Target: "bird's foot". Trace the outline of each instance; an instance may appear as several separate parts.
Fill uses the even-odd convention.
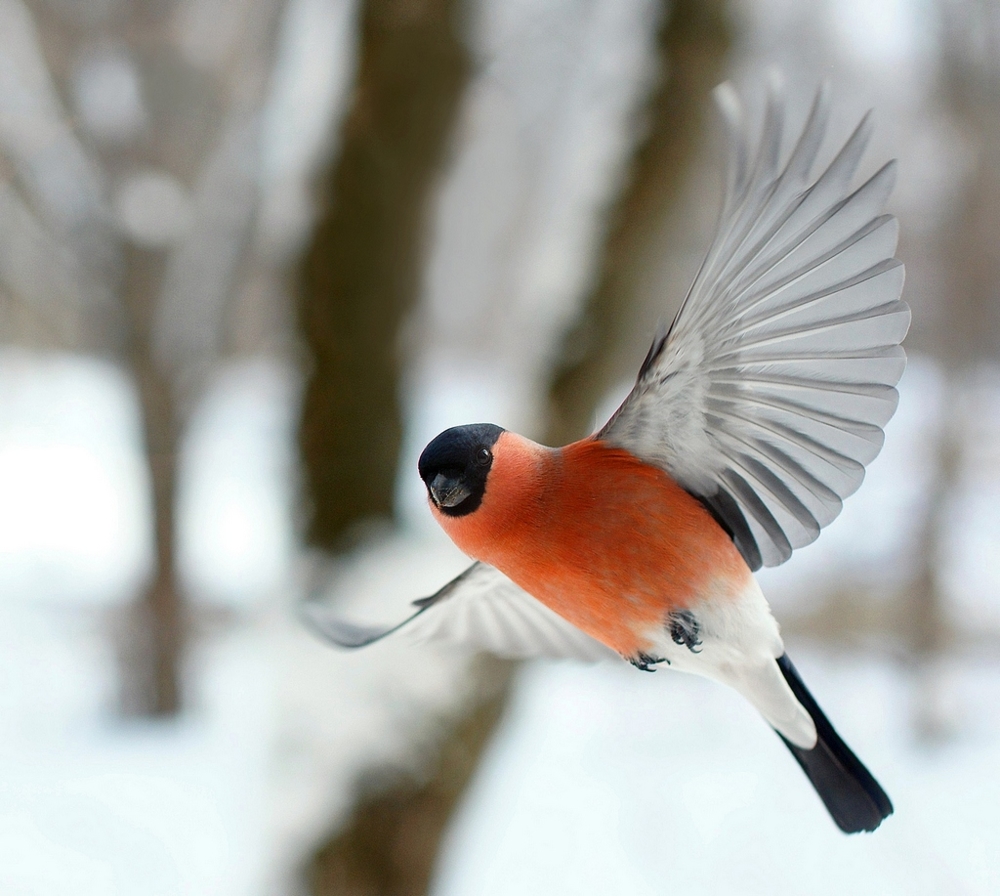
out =
[[[629,662],[637,668],[643,671],[651,672],[656,671],[655,666],[661,663],[665,663],[670,666],[670,662],[667,658],[653,656],[640,651],[637,655],[625,657]]]
[[[687,610],[683,610],[670,613],[667,620],[671,637],[675,644],[686,646],[693,653],[699,653],[702,642],[700,638],[700,625],[693,613]]]

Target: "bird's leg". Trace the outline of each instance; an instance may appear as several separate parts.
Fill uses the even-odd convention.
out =
[[[671,612],[668,616],[667,621],[671,638],[676,644],[685,646],[693,653],[699,653],[702,642],[700,638],[700,625],[693,613],[687,610]]]
[[[650,672],[656,671],[654,667],[658,664],[663,663],[670,665],[670,660],[662,657],[657,657],[639,651],[636,655],[625,657],[630,663],[640,670]]]

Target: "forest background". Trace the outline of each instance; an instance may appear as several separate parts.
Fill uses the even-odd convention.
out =
[[[984,893],[1000,890],[1000,780],[1000,514],[1000,7],[986,0],[733,0],[87,0],[0,0],[0,756],[0,891],[36,894],[605,894],[652,888],[681,892]],[[841,838],[778,741],[740,700],[707,682],[604,666],[509,663],[393,641],[356,655],[339,654],[310,635],[296,617],[301,600],[320,597],[359,617],[391,619],[460,570],[463,560],[429,519],[414,462],[423,444],[449,424],[489,420],[555,445],[586,434],[628,388],[656,324],[671,317],[710,239],[720,199],[724,145],[710,89],[730,77],[756,115],[771,71],[782,75],[792,122],[800,122],[821,80],[833,85],[835,135],[874,106],[877,130],[865,169],[899,156],[900,178],[892,200],[914,316],[899,410],[864,486],[817,543],[761,577],[797,663],[834,720],[892,794],[897,812],[874,837]]]

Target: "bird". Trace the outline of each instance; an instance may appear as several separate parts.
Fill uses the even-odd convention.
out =
[[[671,325],[656,332],[632,389],[612,417],[592,435],[562,447],[547,447],[494,424],[461,425],[445,430],[426,446],[417,463],[432,515],[473,564],[433,595],[414,601],[413,613],[395,625],[378,627],[345,620],[315,601],[306,608],[307,621],[320,635],[343,648],[361,648],[405,628],[418,640],[457,642],[505,656],[624,660],[641,670],[673,669],[703,676],[733,688],[752,704],[788,747],[838,827],[845,833],[873,832],[894,810],[887,794],[830,723],[785,651],[782,636],[753,572],[781,564],[836,518],[884,443],[884,428],[896,409],[911,310],[901,298],[905,270],[895,255],[899,224],[883,209],[895,181],[896,161],[888,161],[857,187],[851,186],[872,132],[872,112],[865,115],[824,166],[813,172],[830,120],[830,87],[820,85],[804,122],[783,153],[787,102],[780,86],[770,84],[757,137],[736,89],[728,81],[714,90],[730,151],[716,235]]]

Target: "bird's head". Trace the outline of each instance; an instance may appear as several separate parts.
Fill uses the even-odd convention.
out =
[[[419,473],[426,486],[431,503],[440,513],[448,517],[460,517],[470,514],[481,505],[486,490],[487,480],[494,462],[494,449],[504,430],[494,424],[474,424],[447,429],[431,441],[421,454],[418,464]]]
[[[432,511],[438,522],[459,548],[472,557],[497,565],[496,553],[511,538],[524,531],[524,518],[537,514],[557,452],[493,424],[474,424],[447,429],[428,444],[418,462],[419,473],[426,486]]]

